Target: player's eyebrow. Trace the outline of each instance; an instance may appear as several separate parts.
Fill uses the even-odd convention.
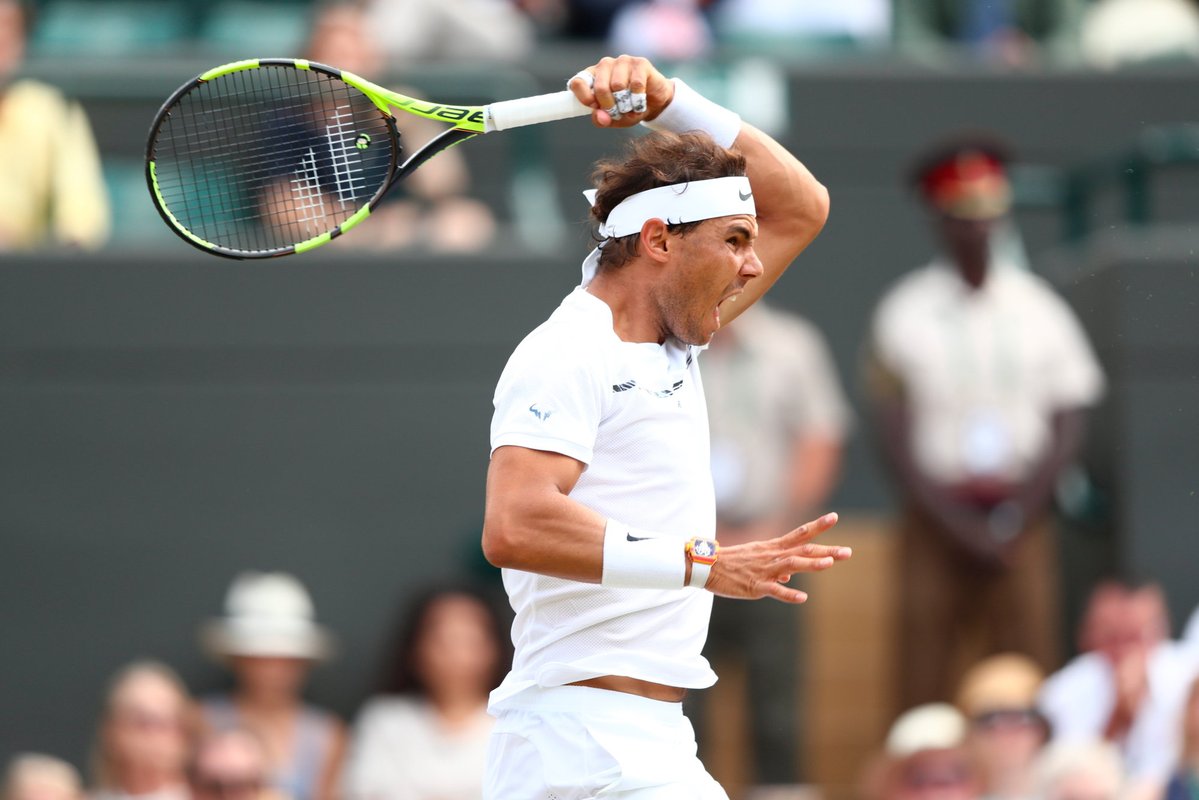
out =
[[[733,222],[726,231],[726,236],[734,235],[738,235],[750,242],[755,240],[756,236],[755,232],[746,224],[742,222]]]

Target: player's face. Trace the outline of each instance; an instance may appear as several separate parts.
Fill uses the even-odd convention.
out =
[[[687,235],[671,236],[667,245],[674,253],[657,293],[657,301],[665,332],[688,344],[706,345],[720,326],[720,305],[741,294],[748,282],[762,274],[763,268],[754,248],[759,226],[753,215],[735,215],[707,220]]]

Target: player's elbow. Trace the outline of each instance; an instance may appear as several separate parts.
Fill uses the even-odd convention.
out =
[[[807,234],[812,237],[819,233],[827,222],[830,210],[830,196],[827,188],[817,180],[811,179],[805,193],[803,212],[800,216],[800,221]]]
[[[489,511],[485,517],[482,535],[482,547],[484,555],[488,562],[498,568],[513,567],[518,550],[515,533],[516,527],[511,521],[506,519],[501,515]]]
[[[799,253],[820,233],[828,219],[830,208],[829,192],[825,186],[809,175],[804,175],[793,187],[793,193],[789,202],[782,206],[783,212],[768,218],[772,233],[776,233],[779,241],[791,242],[794,253]],[[758,221],[762,222],[761,214]]]

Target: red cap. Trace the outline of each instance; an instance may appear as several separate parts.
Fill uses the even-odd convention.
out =
[[[940,159],[928,162],[918,176],[918,184],[926,199],[931,205],[950,216],[966,219],[981,220],[997,218],[1005,214],[1011,206],[1011,191],[1002,160],[998,154],[985,149],[967,147],[947,153]]]

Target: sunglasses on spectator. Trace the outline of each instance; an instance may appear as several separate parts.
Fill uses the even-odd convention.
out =
[[[903,783],[906,787],[913,789],[925,789],[939,787],[958,786],[970,782],[971,774],[968,768],[964,765],[953,764],[936,767],[916,767],[905,770],[902,777]]]
[[[1004,709],[987,712],[972,718],[972,725],[976,728],[984,730],[1005,730],[1042,725],[1042,718],[1034,709]]]
[[[182,726],[181,720],[175,714],[162,713],[136,708],[123,708],[115,710],[115,720],[120,724],[144,732],[173,732],[179,730]]]
[[[255,777],[237,778],[213,776],[197,776],[193,781],[193,785],[197,793],[223,797],[241,796],[259,793],[263,788],[263,781]]]

